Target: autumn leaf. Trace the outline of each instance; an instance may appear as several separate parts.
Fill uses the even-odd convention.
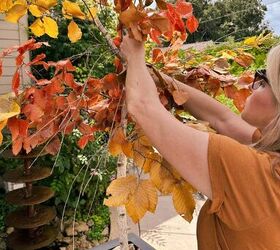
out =
[[[41,8],[45,10],[49,10],[52,6],[53,7],[57,5],[57,0],[37,0],[35,1],[35,5],[36,5]]]
[[[14,99],[11,94],[7,94],[5,95],[1,95],[0,98],[0,145],[1,145],[3,138],[3,136],[1,132],[4,127],[6,126],[8,119],[19,114],[20,112],[20,107]]]
[[[162,0],[156,0],[156,3],[159,9],[164,10],[168,9],[167,8],[166,1]]]
[[[0,121],[0,145],[1,145],[3,141],[3,137],[2,132],[3,129],[6,125],[7,124],[7,120],[3,120],[5,121]]]
[[[250,95],[251,94],[249,89],[244,89],[246,88],[242,89],[241,89],[237,91],[234,95],[233,102],[236,107],[241,113],[243,109],[244,109],[246,100]]]
[[[174,90],[172,93],[173,98],[177,105],[182,105],[186,103],[189,98],[189,96],[188,92],[180,90]]]
[[[154,162],[151,167],[150,174],[150,176],[151,180],[160,192],[165,195],[172,193],[174,186],[178,181],[178,180],[171,170],[171,169],[166,163],[162,164],[163,163]]]
[[[81,28],[80,30],[79,26],[76,24],[77,23],[72,20],[68,26],[68,36],[71,42],[74,43],[81,39],[82,35]]]
[[[23,107],[22,111],[31,122],[37,122],[41,120],[40,118],[44,115],[44,111],[36,104],[31,104],[29,103]]]
[[[42,8],[39,7],[39,6],[32,4],[28,7],[28,8],[32,15],[36,17],[40,17],[44,14],[46,10]]]
[[[82,11],[77,3],[71,2],[67,0],[66,0],[62,2],[63,9],[64,10],[62,10],[65,17],[69,19],[73,19],[71,18],[74,17],[84,20],[86,16]]]
[[[137,180],[135,176],[127,176],[125,177],[121,177],[111,182],[106,192],[107,195],[111,195],[110,197],[104,200],[104,205],[109,206],[119,206],[123,205],[129,201],[129,198],[132,193],[134,193],[137,187]]]
[[[16,4],[6,12],[6,15],[5,20],[9,22],[15,23],[19,22],[17,21],[26,14],[27,14],[27,6],[22,4]]]
[[[192,33],[193,33],[198,29],[199,23],[195,16],[192,15],[192,16],[188,18],[186,22],[186,26],[189,32]]]
[[[193,217],[193,213],[195,208],[195,202],[193,197],[192,194],[194,190],[188,183],[184,183],[182,184],[175,184],[173,190],[172,195],[174,207],[179,214],[185,219],[189,222],[191,222]]]
[[[178,0],[176,3],[176,10],[180,15],[181,13],[182,17],[187,18],[191,16],[193,11],[193,8],[191,3],[187,2],[184,0]]]
[[[18,91],[20,83],[20,74],[19,70],[17,70],[13,77],[12,82],[12,89],[16,95],[18,95]]]
[[[156,188],[150,180],[140,180],[136,188],[134,193],[131,194],[129,200],[125,205],[128,214],[132,219],[136,224],[144,215],[145,215],[147,211],[154,213],[158,202],[158,197]]]
[[[13,0],[1,0],[0,5],[0,14],[1,12],[5,12],[7,11],[12,7],[14,3],[13,4]]]
[[[11,94],[0,95],[0,122],[4,121],[10,118],[19,114],[20,112],[20,107],[13,96]]]
[[[50,141],[52,142],[50,142],[46,145],[44,150],[49,154],[54,155],[55,155],[59,152],[61,145],[61,144],[60,140],[58,136],[54,136],[56,137]]]
[[[119,18],[122,23],[128,28],[130,27],[130,24],[137,23],[145,18],[147,14],[138,10],[132,2],[128,9],[120,13]]]
[[[108,206],[118,206],[125,205],[128,214],[132,219],[136,223],[143,217],[147,211],[154,212],[158,201],[157,191],[155,187],[150,180],[143,180],[137,181],[137,178],[134,176],[128,176],[126,177],[121,177],[111,182],[111,183],[107,189],[106,194],[111,196],[104,200],[104,204]]]
[[[57,38],[58,36],[58,26],[55,20],[49,17],[44,16],[43,18],[43,22],[45,31],[46,34],[53,38]]]
[[[38,18],[29,26],[31,27],[29,27],[34,35],[39,37],[45,34],[45,30],[44,23],[42,22],[40,18]]]
[[[245,68],[247,68],[253,63],[254,59],[254,58],[251,54],[247,53],[246,54],[245,52],[241,54],[234,58],[234,61],[238,63],[241,66]]]

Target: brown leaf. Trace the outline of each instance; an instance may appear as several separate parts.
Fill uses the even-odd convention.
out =
[[[170,22],[168,18],[162,15],[158,14],[153,14],[149,19],[153,27],[154,28],[155,28],[161,32],[163,33],[170,30]]]
[[[177,105],[182,105],[186,103],[189,98],[189,96],[188,92],[180,90],[174,90],[172,93],[174,100],[175,101]]]
[[[254,59],[254,58],[251,54],[247,53],[242,53],[244,54],[241,54],[234,58],[234,61],[238,63],[240,65],[245,68],[247,68],[253,63]]]

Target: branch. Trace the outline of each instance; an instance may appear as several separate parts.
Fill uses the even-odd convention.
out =
[[[93,16],[88,5],[85,1],[86,0],[82,0],[86,8],[89,12],[90,15],[94,23],[101,33],[102,33],[106,40],[113,54],[117,56],[122,62],[124,64],[126,61],[125,57],[121,52],[119,49],[114,43],[109,33],[103,25],[98,17],[99,16]]]

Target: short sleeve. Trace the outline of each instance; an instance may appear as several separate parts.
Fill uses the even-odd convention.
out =
[[[249,146],[244,145],[228,137],[211,133],[209,134],[208,157],[208,163],[210,179],[212,190],[212,195],[211,204],[208,213],[214,213],[226,224],[232,229],[239,230],[249,228],[256,225],[269,217],[279,207],[280,195],[279,196],[280,181],[273,177],[271,169],[271,162],[269,154],[258,151]]]

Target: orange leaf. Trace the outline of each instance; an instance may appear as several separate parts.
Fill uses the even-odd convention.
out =
[[[192,4],[188,2],[185,2],[185,0],[178,0],[176,3],[176,11],[180,14],[185,18],[190,17],[188,16],[192,15],[193,9]]]
[[[250,96],[251,93],[250,92],[248,89],[241,89],[237,91],[234,96],[233,101],[234,104],[240,112],[244,109],[246,99]]]
[[[82,149],[84,149],[86,145],[87,145],[89,141],[93,139],[93,135],[83,135],[79,140],[77,144],[78,144],[78,146]]]
[[[198,29],[199,23],[195,16],[192,15],[191,17],[187,19],[186,24],[186,26],[189,32],[192,33],[193,33]]]
[[[119,18],[122,23],[128,28],[129,28],[131,23],[136,23],[144,19],[147,15],[145,12],[142,12],[137,9],[133,3],[132,2],[128,9],[120,13]]]
[[[17,97],[18,93],[18,89],[20,84],[20,75],[19,70],[17,70],[13,77],[12,82],[12,89],[16,95]]]
[[[22,110],[22,111],[30,121],[35,122],[37,122],[41,120],[40,118],[44,115],[44,111],[36,104],[26,104]]]
[[[254,57],[251,55],[247,53],[244,53],[234,58],[234,61],[238,63],[241,66],[245,68],[249,67],[253,62],[254,61]]]
[[[52,140],[52,141],[46,145],[45,150],[48,153],[52,155],[56,155],[59,151],[61,146],[61,144],[60,140],[58,136],[57,136],[53,139]]]
[[[155,14],[153,15],[149,18],[151,25],[152,23],[153,28],[155,28],[161,32],[163,33],[170,30],[171,26],[170,28],[170,22],[168,18],[159,14]]]

